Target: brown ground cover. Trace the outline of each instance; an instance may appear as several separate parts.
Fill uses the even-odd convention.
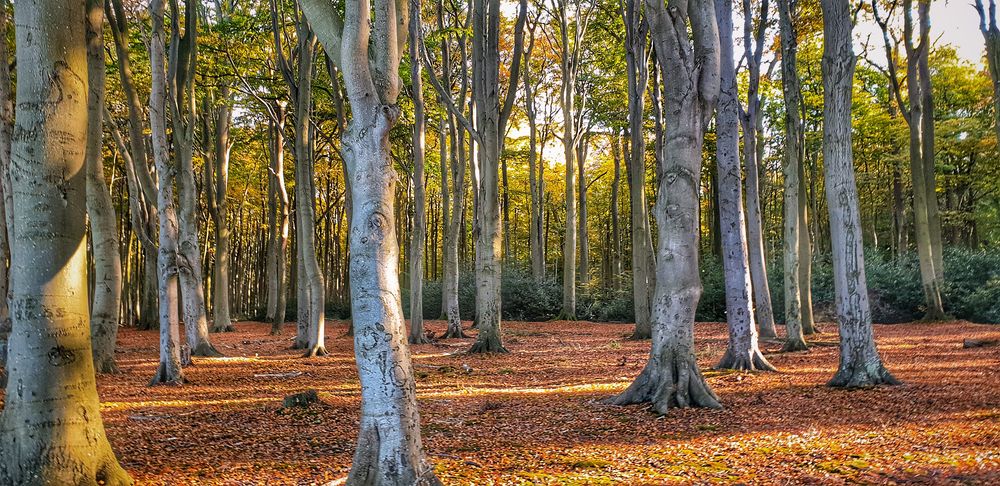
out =
[[[504,323],[508,355],[462,355],[472,340],[451,340],[413,347],[425,446],[440,478],[447,484],[865,483],[1000,484],[1000,347],[962,349],[964,338],[998,339],[1000,327],[961,322],[875,326],[878,345],[889,368],[905,385],[848,392],[824,387],[837,365],[836,329],[831,323],[822,327],[827,333],[809,337],[814,346],[809,353],[777,354],[780,343],[762,343],[779,374],[705,371],[725,410],[674,410],[660,418],[639,407],[613,407],[599,401],[625,388],[645,363],[649,343],[626,341],[631,325],[578,322]],[[181,387],[146,387],[155,370],[157,333],[124,329],[120,336],[119,361],[123,374],[98,378],[104,419],[118,458],[140,484],[319,484],[344,478],[350,466],[359,414],[359,389],[345,323],[329,321],[327,344],[330,356],[305,360],[289,349],[291,325],[284,336],[270,336],[264,323],[239,323],[236,332],[212,336],[225,359],[201,359],[185,371],[192,384]],[[720,358],[727,342],[725,325],[705,322],[696,328],[699,361],[706,369]],[[280,410],[283,396],[310,388],[318,390],[322,403],[304,409]],[[441,334],[445,323],[431,320],[427,327]]]

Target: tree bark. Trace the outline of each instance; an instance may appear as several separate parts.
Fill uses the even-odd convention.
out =
[[[271,334],[279,334],[285,321],[287,294],[287,251],[289,243],[290,219],[290,203],[284,173],[284,130],[287,111],[284,103],[276,101],[273,105],[275,116],[271,130],[270,162],[269,179],[274,188],[275,196],[274,225],[273,238],[270,243],[274,261],[274,274],[271,278],[273,283],[273,293],[269,292],[269,300],[273,298],[274,312],[271,318],[272,327]]]
[[[659,234],[658,247],[656,295],[653,313],[653,339],[649,362],[627,390],[610,400],[613,404],[650,403],[653,411],[663,415],[670,408],[698,407],[721,408],[718,398],[705,381],[695,359],[693,334],[695,313],[701,292],[698,258],[698,210],[704,128],[713,112],[720,90],[719,32],[713,3],[706,0],[670,0],[667,7],[659,0],[646,0],[650,32],[663,69],[665,110],[674,116],[664,129],[663,170],[659,175],[659,195],[655,208]],[[668,78],[691,81],[666,83]],[[689,24],[693,40],[688,35]]]
[[[11,91],[14,87],[10,75],[10,59],[7,42],[0,42],[0,387],[6,387],[7,343],[11,328],[11,319],[9,306],[10,290],[10,272],[11,242],[13,238],[12,207],[12,189],[10,178],[12,132],[14,118],[13,95]],[[9,31],[9,12],[5,5],[0,10],[0,38],[6,39]]]
[[[229,164],[231,144],[229,138],[232,111],[229,86],[223,84],[219,90],[219,103],[215,110],[215,140],[213,164],[208,170],[213,173],[214,187],[210,192],[215,196],[211,198],[210,210],[215,230],[215,264],[213,272],[213,297],[212,302],[213,320],[210,332],[231,332],[235,330],[232,326],[230,296],[230,269],[231,265],[230,246],[230,235],[228,209]]]
[[[748,99],[743,134],[744,148],[747,219],[748,251],[754,297],[756,321],[762,338],[773,339],[777,337],[767,271],[767,264],[764,250],[760,193],[759,170],[763,152],[761,136],[763,129],[763,113],[759,88],[761,73],[761,65],[769,8],[769,0],[763,0],[760,7],[761,11],[756,33],[753,28],[750,0],[743,0],[744,22],[744,40],[745,58],[748,62]]]
[[[361,421],[357,447],[347,483],[354,485],[419,484],[440,484],[423,452],[410,353],[405,339],[398,273],[399,252],[395,228],[395,187],[398,177],[390,157],[389,132],[401,114],[397,102],[400,83],[398,73],[401,52],[406,36],[407,4],[391,0],[377,0],[373,9],[367,0],[347,0],[343,19],[332,4],[323,0],[303,0],[302,7],[325,49],[343,73],[352,115],[348,128],[342,135],[342,146],[351,184],[353,213],[350,228],[352,313],[355,330],[355,355],[361,384],[362,402]]]
[[[993,92],[994,116],[994,128],[1000,141],[1000,29],[997,25],[996,16],[996,0],[990,0],[988,13],[984,8],[982,0],[976,0],[975,4],[979,14],[980,22],[979,26],[985,42],[987,62],[991,76]]]
[[[823,149],[827,199],[830,221],[836,307],[840,334],[840,360],[838,371],[827,385],[838,387],[865,387],[883,384],[898,384],[896,380],[885,368],[875,346],[865,272],[862,236],[853,161],[851,123],[852,91],[856,59],[852,47],[852,20],[849,0],[821,0],[825,41],[822,61],[824,89],[823,130]]]
[[[411,236],[409,266],[410,276],[410,329],[408,340],[409,344],[421,344],[429,342],[423,324],[423,298],[424,256],[426,232],[426,203],[424,173],[425,137],[426,123],[421,79],[422,73],[421,57],[418,53],[418,42],[410,42],[409,47],[412,100],[414,105],[414,124],[412,130],[414,206],[414,218]],[[420,0],[398,0],[410,2],[409,29],[410,38],[417,39],[419,35],[421,6]]]
[[[94,266],[93,294],[91,304],[91,333],[94,366],[98,373],[116,373],[118,369],[114,356],[120,316],[122,287],[122,267],[117,228],[117,218],[110,192],[104,178],[103,159],[103,114],[105,93],[104,12],[104,0],[90,0],[88,5],[87,28],[88,104],[87,113],[88,123],[86,152],[87,208],[90,224]]]
[[[159,365],[151,384],[182,384],[185,380],[181,368],[180,335],[179,324],[177,251],[178,229],[173,183],[177,169],[171,161],[166,133],[166,74],[164,12],[166,0],[155,0],[150,3],[152,26],[149,45],[151,68],[150,117],[153,156],[158,174],[157,209],[159,228],[159,243],[157,263],[160,342],[159,343]]]
[[[655,273],[656,259],[653,249],[646,194],[646,153],[644,115],[645,93],[649,78],[648,59],[646,48],[648,25],[639,2],[621,0],[620,7],[626,31],[625,48],[628,82],[629,149],[626,158],[629,188],[632,250],[631,254],[633,301],[636,323],[631,339],[650,339],[652,331],[651,310],[655,285]]]
[[[805,228],[801,225],[800,210],[800,200],[805,196],[801,193],[802,161],[804,154],[803,124],[800,115],[802,103],[800,83],[796,68],[797,36],[793,17],[796,13],[794,0],[778,0],[778,4],[781,38],[783,96],[785,107],[785,118],[784,187],[784,230],[783,234],[784,292],[786,338],[782,351],[807,351],[802,324],[802,305],[800,284],[801,246],[801,233]]]
[[[17,91],[18,109],[12,147],[13,225],[11,283],[12,330],[9,345],[9,380],[0,422],[0,483],[21,485],[88,484],[130,485],[133,481],[118,462],[106,436],[101,416],[88,325],[85,150],[88,134],[87,22],[100,15],[100,3],[81,0],[41,0],[17,5],[14,18],[17,53]]]
[[[735,68],[733,41],[732,0],[714,0],[720,38],[720,93],[716,119],[717,143],[718,196],[726,297],[727,322],[729,327],[729,340],[726,352],[717,367],[731,369],[773,371],[773,367],[759,350],[757,330],[751,303],[752,290],[743,202],[739,146],[739,103]]]

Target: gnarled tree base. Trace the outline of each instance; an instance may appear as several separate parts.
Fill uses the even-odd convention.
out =
[[[168,370],[165,364],[161,363],[158,368],[156,374],[150,382],[148,386],[165,385],[181,385],[188,382],[183,373],[178,370],[177,372],[173,373]]]
[[[637,327],[629,337],[628,340],[638,341],[641,340],[647,340],[651,339],[651,331],[648,329],[640,329]]]
[[[510,352],[502,344],[498,338],[484,338],[480,337],[467,352],[471,354],[480,353],[497,353],[501,354]]]
[[[844,388],[868,388],[883,385],[897,385],[901,383],[887,371],[880,360],[876,358],[874,361],[867,361],[842,364],[835,375],[827,384],[826,386]]]
[[[210,327],[210,332],[214,333],[227,332],[235,332],[235,327],[230,323],[220,326],[213,324],[211,328]]]
[[[405,438],[406,433],[399,430],[380,430],[377,422],[362,425],[353,462],[346,484],[354,486],[410,485],[421,486],[438,486],[443,484],[435,475],[432,468],[423,457],[412,457],[416,455],[422,455],[421,451],[413,452]]]
[[[207,342],[201,342],[198,346],[191,350],[191,356],[206,357],[223,357],[224,355],[215,348],[211,343]]]
[[[408,336],[408,343],[415,345],[424,344],[428,344],[432,342],[431,340],[427,338],[426,334],[422,333],[418,335],[412,335],[412,334]]]
[[[450,326],[442,337],[442,339],[461,338],[466,338],[471,337],[464,333],[462,328],[460,324],[457,326]]]
[[[651,410],[658,414],[666,414],[670,408],[682,408],[697,407],[718,409],[722,408],[717,396],[708,386],[696,362],[694,355],[690,353],[678,353],[674,350],[666,349],[661,352],[657,360],[649,362],[633,383],[622,393],[604,402],[615,405],[624,405],[649,403]]]
[[[324,346],[314,346],[310,347],[302,357],[307,358],[319,357],[328,355],[328,353]]]
[[[725,354],[715,368],[718,369],[726,369],[746,371],[777,371],[767,360],[758,349],[756,350],[744,353],[738,353],[727,349]]]
[[[116,374],[120,373],[120,370],[116,363],[114,357],[104,357],[100,358],[95,358],[94,362],[95,370],[98,374]]]
[[[809,351],[809,347],[804,340],[796,339],[786,339],[784,344],[780,352],[790,352]]]

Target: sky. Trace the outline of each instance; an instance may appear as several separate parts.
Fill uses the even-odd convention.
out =
[[[958,55],[963,59],[975,63],[983,63],[982,58],[985,53],[984,40],[979,28],[979,18],[974,6],[974,0],[934,0],[931,6],[931,34],[936,45],[950,44],[956,47]],[[882,46],[881,33],[877,25],[872,20],[860,21],[855,30],[856,37],[862,38],[871,35],[872,46]]]

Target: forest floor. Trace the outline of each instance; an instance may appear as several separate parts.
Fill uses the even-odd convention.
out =
[[[762,344],[779,373],[753,373],[707,370],[721,357],[726,345],[726,325],[702,322],[696,329],[698,359],[724,406],[723,410],[684,409],[657,418],[642,406],[615,407],[599,401],[623,390],[646,362],[649,343],[626,341],[632,325],[577,322],[504,322],[508,355],[464,355],[471,340],[450,340],[412,347],[426,452],[444,484],[499,484],[858,483],[1000,484],[1000,347],[962,349],[964,338],[998,339],[1000,327],[961,322],[875,326],[878,344],[888,368],[905,384],[901,386],[845,391],[824,387],[837,366],[836,327],[825,323],[823,333],[809,337],[811,352],[779,354],[776,341]],[[118,361],[123,373],[99,378],[102,412],[112,445],[138,484],[319,484],[344,478],[350,468],[359,417],[359,387],[345,322],[327,321],[327,357],[304,359],[288,348],[294,328],[288,325],[283,336],[271,336],[265,323],[238,323],[236,332],[212,336],[226,358],[200,359],[185,371],[191,383],[180,387],[147,387],[156,367],[156,331],[121,330]],[[305,409],[280,410],[283,396],[315,388],[322,402]],[[440,335],[445,323],[431,320],[427,327]]]

